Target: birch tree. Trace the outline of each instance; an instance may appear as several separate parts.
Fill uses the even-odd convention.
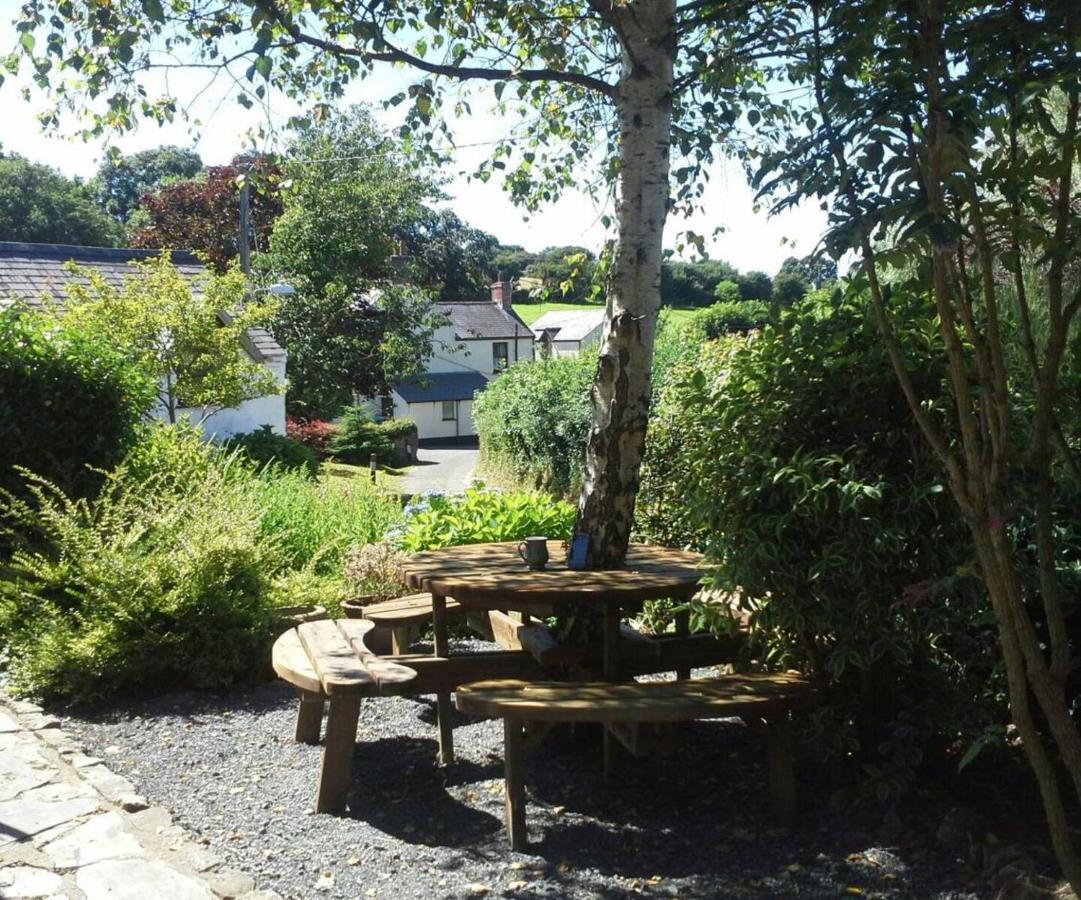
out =
[[[490,135],[491,154],[474,174],[483,179],[501,172],[514,200],[533,210],[571,186],[586,186],[600,196],[615,188],[615,238],[607,295],[607,317],[592,394],[593,419],[576,531],[592,536],[590,566],[603,568],[622,561],[630,534],[650,396],[650,364],[659,306],[663,232],[669,212],[694,207],[717,142],[731,141],[742,100],[760,90],[753,80],[741,81],[749,61],[772,45],[773,35],[743,28],[743,12],[757,4],[700,0],[351,0],[331,4],[296,0],[128,0],[79,4],[58,0],[28,0],[18,25],[21,52],[39,81],[50,86],[58,108],[93,109],[87,130],[127,129],[144,116],[166,121],[181,111],[183,98],[153,94],[145,75],[179,66],[233,74],[238,101],[246,105],[261,103],[275,90],[316,103],[316,113],[337,103],[348,82],[368,76],[381,64],[398,64],[416,71],[416,82],[389,102],[408,105],[404,137],[435,155],[450,142],[449,117],[472,114],[471,96],[450,92],[456,82],[487,83],[498,112],[517,115],[521,127]],[[738,43],[730,23],[740,23]]]

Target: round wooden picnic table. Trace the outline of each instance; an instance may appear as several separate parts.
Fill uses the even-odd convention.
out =
[[[604,676],[609,680],[619,680],[620,623],[623,613],[640,609],[644,601],[655,599],[688,600],[698,591],[703,557],[696,553],[641,544],[631,544],[622,567],[608,570],[576,570],[566,567],[561,541],[548,541],[549,561],[544,570],[530,570],[518,553],[518,542],[473,544],[417,553],[409,557],[401,569],[406,585],[432,594],[435,656],[449,656],[445,600],[450,597],[466,610],[501,610],[544,616],[554,607],[592,606],[602,608],[605,622],[603,641]],[[450,693],[437,694],[441,760],[447,763],[453,758]],[[686,629],[686,617],[681,617],[681,629]]]

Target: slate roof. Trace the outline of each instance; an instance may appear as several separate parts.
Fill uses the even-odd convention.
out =
[[[447,400],[472,400],[475,394],[484,390],[488,381],[480,372],[451,372],[449,373],[424,373],[408,377],[395,384],[394,389],[407,403],[436,402]]]
[[[0,242],[0,309],[17,302],[32,307],[41,307],[44,300],[52,300],[62,305],[67,299],[66,286],[74,277],[65,270],[65,263],[72,261],[79,265],[96,269],[112,287],[121,288],[125,279],[136,273],[132,261],[157,257],[162,251],[150,249],[83,247],[78,246],[13,242]],[[264,328],[252,328],[246,333],[245,348],[253,358],[259,361],[285,358],[285,352]],[[171,251],[171,258],[178,271],[191,282],[204,273],[205,267],[194,255],[183,251]]]
[[[502,308],[490,301],[446,302],[438,305],[439,311],[449,319],[454,328],[456,340],[491,339],[510,339],[531,337],[530,330],[523,320],[512,310]]]
[[[553,341],[582,341],[592,332],[603,324],[606,313],[604,309],[550,311],[541,316],[530,326],[538,340],[545,331],[549,333]]]

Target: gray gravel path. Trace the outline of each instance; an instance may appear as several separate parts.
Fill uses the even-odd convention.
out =
[[[853,897],[971,899],[981,896],[965,870],[924,831],[906,833],[905,846],[883,846],[876,837],[878,823],[829,812],[813,772],[801,775],[805,820],[790,836],[773,830],[766,818],[765,782],[759,746],[740,724],[725,722],[698,722],[683,732],[678,755],[628,762],[618,790],[601,786],[599,740],[591,734],[555,735],[528,763],[530,850],[522,855],[506,849],[502,827],[501,730],[498,722],[460,718],[454,734],[459,761],[445,770],[435,767],[434,698],[387,698],[364,702],[361,714],[349,813],[342,818],[311,814],[321,748],[293,743],[294,694],[283,684],[267,683],[219,697],[187,693],[65,719],[65,727],[91,754],[101,756],[217,854],[288,898],[432,898],[478,896],[530,897]]]

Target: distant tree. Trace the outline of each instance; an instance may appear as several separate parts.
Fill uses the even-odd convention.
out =
[[[691,306],[698,307],[711,305],[714,301],[717,285],[724,280],[734,281],[738,276],[737,270],[728,263],[718,260],[701,260],[693,262],[674,260],[662,263],[661,282],[662,305],[671,306]]]
[[[223,276],[208,273],[193,284],[180,274],[166,253],[138,265],[140,276],[127,279],[122,289],[114,288],[96,269],[71,267],[81,278],[68,283],[68,300],[61,314],[66,324],[97,336],[135,363],[158,387],[158,399],[170,422],[176,422],[181,408],[200,408],[203,420],[221,409],[234,407],[248,399],[278,392],[282,389],[270,371],[241,352],[241,339],[249,327],[266,324],[272,310],[267,302],[247,296],[245,278],[234,265]]]
[[[399,142],[385,136],[364,107],[354,107],[300,127],[289,149],[285,173],[291,186],[283,195],[284,209],[270,237],[270,265],[280,273],[319,292],[337,284],[340,296],[350,295],[359,287],[390,276],[389,260],[404,239],[424,231],[423,221],[431,212],[424,204],[439,197],[433,182],[415,173]]]
[[[371,397],[385,392],[396,379],[422,370],[431,353],[431,339],[438,315],[426,295],[412,288],[392,285],[366,291],[349,290],[333,283],[322,290],[304,288],[284,299],[273,320],[270,329],[289,352],[288,371],[290,387],[287,399],[290,413],[308,418],[336,416],[358,396]]]
[[[770,300],[772,296],[772,279],[766,273],[759,271],[751,271],[740,275],[738,281],[742,298],[746,300]]]
[[[416,283],[432,290],[439,300],[448,301],[484,298],[493,279],[493,258],[499,245],[497,238],[481,230],[469,226],[450,210],[429,210],[423,211],[402,236],[411,260]]]
[[[140,216],[147,223],[131,232],[130,241],[134,247],[190,250],[206,258],[219,274],[224,273],[238,254],[240,176],[244,175],[250,182],[253,249],[266,248],[272,228],[282,209],[277,185],[280,180],[279,168],[272,160],[262,157],[250,159],[238,157],[228,166],[210,167],[201,178],[169,184],[152,195],[144,195],[140,201]]]
[[[99,168],[96,180],[96,192],[99,205],[118,222],[126,223],[138,206],[140,197],[146,194],[153,193],[166,184],[175,181],[195,178],[203,169],[202,159],[194,150],[171,146],[163,146],[127,155],[113,154],[106,157]]]
[[[219,274],[224,273],[238,254],[240,176],[244,176],[250,181],[251,213],[253,249],[266,248],[272,228],[282,209],[277,186],[280,180],[279,168],[272,160],[262,157],[251,159],[237,157],[229,166],[209,167],[202,178],[168,184],[155,193],[141,197],[138,216],[146,223],[130,233],[131,246],[146,248],[161,248],[189,250],[206,258]]]
[[[594,289],[594,275],[597,263],[597,256],[585,247],[571,245],[545,248],[523,271],[523,277],[537,279],[543,283],[544,289],[551,298],[572,302],[585,302],[601,292]]]
[[[795,274],[807,285],[808,289],[817,289],[837,280],[838,275],[836,263],[828,257],[823,255],[810,254],[802,258],[790,257],[786,258],[779,269],[778,274]]]
[[[738,302],[742,299],[740,293],[740,287],[736,281],[726,279],[718,282],[714,290],[714,297],[717,303],[729,303]]]
[[[498,277],[515,281],[521,276],[526,268],[537,259],[537,254],[532,253],[517,245],[499,245],[494,254],[491,261],[492,269],[490,273],[494,281]]]
[[[808,292],[809,286],[800,273],[793,271],[781,271],[774,278],[772,282],[772,298],[777,304],[790,305],[801,299]]]
[[[0,156],[0,240],[90,246],[118,246],[123,242],[120,226],[96,206],[91,189],[82,181],[70,179],[51,167],[31,162],[17,155]]]

